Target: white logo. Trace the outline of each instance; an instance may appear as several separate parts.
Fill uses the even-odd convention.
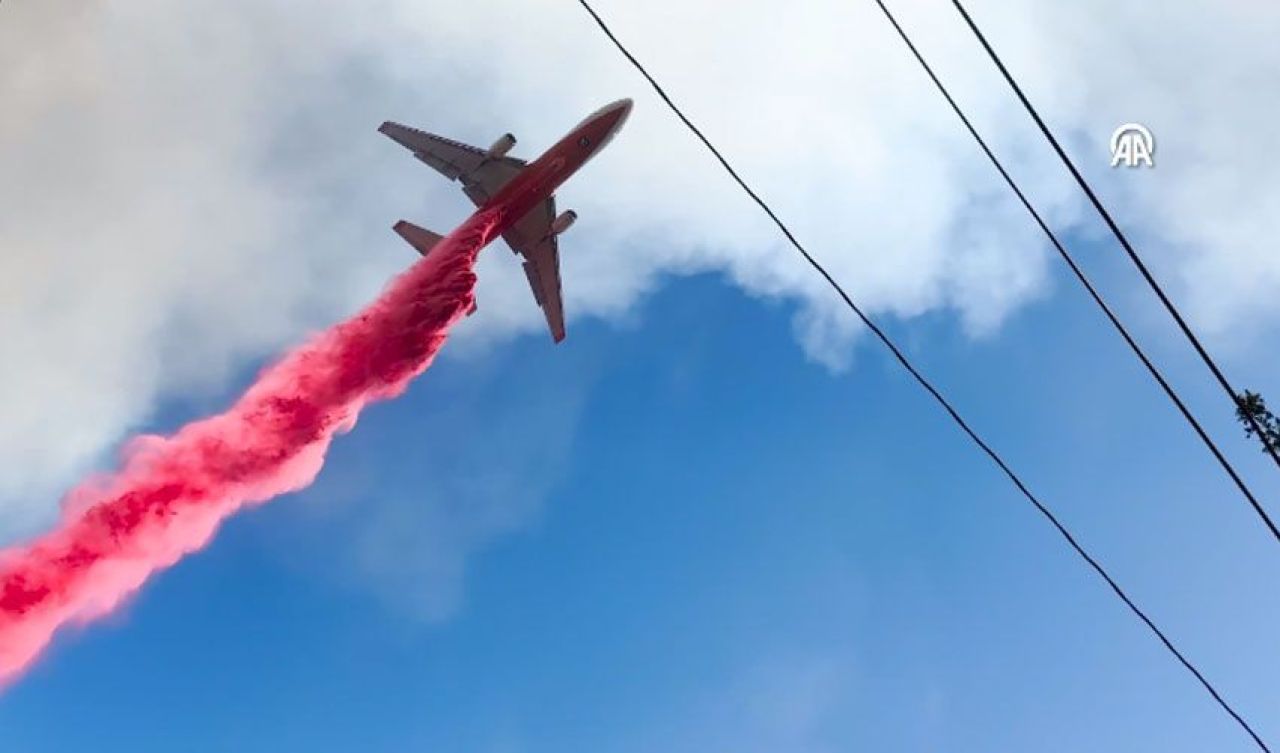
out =
[[[1146,167],[1154,167],[1153,160],[1155,146],[1154,139],[1149,129],[1139,123],[1127,123],[1117,128],[1111,136],[1110,147],[1112,156],[1111,167],[1115,167],[1120,164],[1133,169],[1143,162]]]

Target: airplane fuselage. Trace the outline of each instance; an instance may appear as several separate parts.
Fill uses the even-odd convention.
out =
[[[612,139],[630,114],[632,101],[623,98],[592,113],[532,163],[506,157],[516,139],[507,133],[486,150],[387,120],[378,130],[413,152],[415,157],[449,179],[459,182],[477,209],[454,233],[483,230],[486,240],[501,236],[520,257],[534,298],[542,310],[554,340],[558,343],[566,337],[557,238],[574,221],[576,214],[570,211],[557,214],[554,192]],[[426,257],[445,237],[400,219],[393,227],[396,232]]]
[[[530,163],[480,207],[480,212],[497,207],[503,212],[502,226],[507,226],[519,220],[547,199],[610,140],[626,121],[632,107],[631,99],[623,99],[605,106],[588,117],[539,157]]]

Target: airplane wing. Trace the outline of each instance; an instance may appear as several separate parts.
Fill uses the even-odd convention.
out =
[[[482,149],[393,122],[385,122],[378,130],[414,153],[415,157],[447,177],[462,183],[464,193],[479,207],[528,164],[516,158],[505,156],[492,158]]]
[[[524,269],[535,299],[543,311],[554,341],[558,343],[565,338],[565,331],[557,238],[550,230],[557,213],[553,196],[533,210],[502,235],[511,249],[525,258]]]

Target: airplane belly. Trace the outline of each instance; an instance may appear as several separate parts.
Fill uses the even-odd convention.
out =
[[[562,158],[557,158],[544,169],[533,174],[526,180],[517,180],[505,187],[490,199],[488,206],[500,206],[505,208],[510,225],[503,223],[508,227],[517,223],[553,194],[563,180],[560,171],[566,161]]]

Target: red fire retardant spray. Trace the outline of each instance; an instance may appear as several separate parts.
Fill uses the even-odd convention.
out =
[[[205,546],[223,520],[241,508],[308,486],[318,474],[333,436],[351,429],[363,407],[371,402],[395,397],[434,360],[452,326],[474,305],[475,258],[497,231],[501,219],[497,211],[475,214],[415,265],[391,281],[379,298],[349,319],[317,335],[267,368],[227,412],[185,425],[171,436],[140,436],[126,445],[119,470],[87,481],[66,495],[59,527],[31,543],[0,552],[0,683],[11,681],[38,656],[61,626],[93,620],[113,610],[154,572]]]

